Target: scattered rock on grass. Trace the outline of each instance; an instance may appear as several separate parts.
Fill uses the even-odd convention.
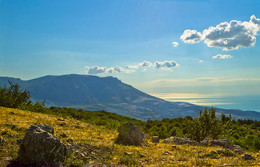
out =
[[[54,137],[54,131],[53,127],[47,125],[36,123],[28,128],[25,137],[22,139],[20,147],[18,154],[18,160],[24,163],[25,164],[31,164],[35,163],[39,165],[40,164],[44,163],[48,166],[59,166],[61,161],[62,162],[63,162],[65,158],[67,153],[67,149],[65,145],[62,143],[60,141],[55,135]]]
[[[248,160],[254,160],[255,158],[250,154],[244,154],[242,157],[243,159]]]
[[[116,143],[127,145],[135,145],[139,146],[143,145],[144,139],[144,134],[139,127],[138,127],[132,123],[128,122],[127,123],[123,123],[118,129],[119,134],[117,140],[116,138]]]
[[[152,142],[155,143],[159,143],[159,136],[152,136]]]
[[[187,138],[175,137],[171,137],[169,138],[164,140],[163,142],[166,143],[168,143],[175,144],[173,143],[180,144],[196,145],[195,146],[201,145],[199,143],[194,140]]]
[[[218,146],[226,148],[231,148],[232,146],[232,145],[229,141],[228,139],[222,139],[216,140],[209,138],[205,139],[200,142],[203,146]]]

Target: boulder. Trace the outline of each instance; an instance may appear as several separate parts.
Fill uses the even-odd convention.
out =
[[[27,129],[25,137],[22,139],[20,147],[18,154],[18,160],[25,164],[35,164],[40,165],[45,164],[48,166],[59,166],[61,162],[63,162],[65,158],[67,153],[67,149],[65,145],[55,136],[54,135],[54,128],[50,126],[38,123],[36,123]]]
[[[232,148],[232,144],[230,143],[228,139],[222,139],[216,140],[209,138],[205,139],[200,142],[203,146],[218,146],[226,148]]]
[[[139,127],[133,124],[134,123],[126,122],[128,123],[123,123],[118,129],[119,135],[118,133],[118,138],[116,139],[116,143],[127,145],[134,145],[139,146],[143,145],[144,139],[144,134]]]
[[[185,144],[199,146],[200,144],[194,140],[187,138],[175,137],[171,137],[169,138],[164,140],[163,142],[165,143],[174,144],[174,143],[177,144],[183,145]]]
[[[155,143],[159,143],[159,136],[152,136],[152,142]]]
[[[248,160],[254,160],[255,158],[250,154],[244,154],[242,157],[243,159]]]

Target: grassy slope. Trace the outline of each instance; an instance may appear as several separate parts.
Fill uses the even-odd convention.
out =
[[[138,166],[207,166],[205,165],[220,166],[223,164],[232,164],[236,166],[256,166],[260,165],[260,153],[250,153],[257,159],[253,161],[244,161],[238,153],[235,157],[226,157],[223,155],[218,155],[216,159],[206,158],[199,158],[197,157],[213,150],[216,151],[222,148],[216,147],[206,147],[192,146],[178,145],[177,148],[172,150],[171,144],[165,144],[163,143],[155,144],[148,140],[149,146],[138,147],[132,146],[125,146],[114,144],[114,141],[117,136],[116,130],[111,129],[101,126],[92,125],[70,118],[63,118],[56,116],[8,108],[0,107],[0,138],[4,138],[7,140],[0,142],[0,166],[5,166],[8,162],[8,160],[16,159],[19,146],[16,140],[24,137],[26,128],[27,128],[34,123],[41,123],[50,125],[54,127],[56,136],[57,136],[64,142],[70,138],[74,140],[74,142],[82,145],[82,147],[87,146],[92,146],[96,148],[106,147],[113,152],[106,152],[98,154],[90,159],[88,155],[78,157],[73,159],[73,156],[67,159],[66,164],[75,163],[81,165],[88,163],[93,163],[120,164],[134,164]],[[66,138],[59,137],[64,132],[70,136]],[[125,155],[125,152],[132,152],[132,155]],[[168,151],[169,154],[165,155],[164,151]],[[141,153],[145,157],[140,157]],[[203,151],[200,153],[197,151]]]

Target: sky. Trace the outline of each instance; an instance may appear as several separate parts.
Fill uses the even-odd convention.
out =
[[[260,0],[254,0],[113,0],[65,0],[61,1],[53,0],[0,0],[0,76],[6,76],[19,78],[26,80],[47,75],[78,74],[96,75],[101,77],[108,76],[114,76],[140,90],[165,99],[178,98],[206,98],[236,96],[256,96],[260,101],[260,44],[259,40],[260,26]]]

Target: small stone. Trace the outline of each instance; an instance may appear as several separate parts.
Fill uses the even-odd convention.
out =
[[[155,143],[159,143],[159,136],[152,136],[152,142]]]
[[[123,154],[130,156],[134,155],[133,154],[133,152],[126,152]]]
[[[142,154],[139,154],[140,159],[141,158],[145,158],[146,156]]]
[[[166,151],[162,154],[167,155],[169,155],[169,153],[170,152]]]
[[[234,166],[234,164],[223,164],[223,166]]]
[[[224,153],[226,156],[234,156],[234,154],[230,149],[226,149]]]
[[[250,154],[244,154],[242,157],[243,159],[248,160],[254,160],[255,158]]]
[[[62,133],[60,136],[64,138],[68,137],[68,135],[66,133]]]
[[[175,149],[178,147],[176,145],[172,145],[172,148]]]
[[[68,139],[67,142],[74,142],[74,140],[72,139]]]

